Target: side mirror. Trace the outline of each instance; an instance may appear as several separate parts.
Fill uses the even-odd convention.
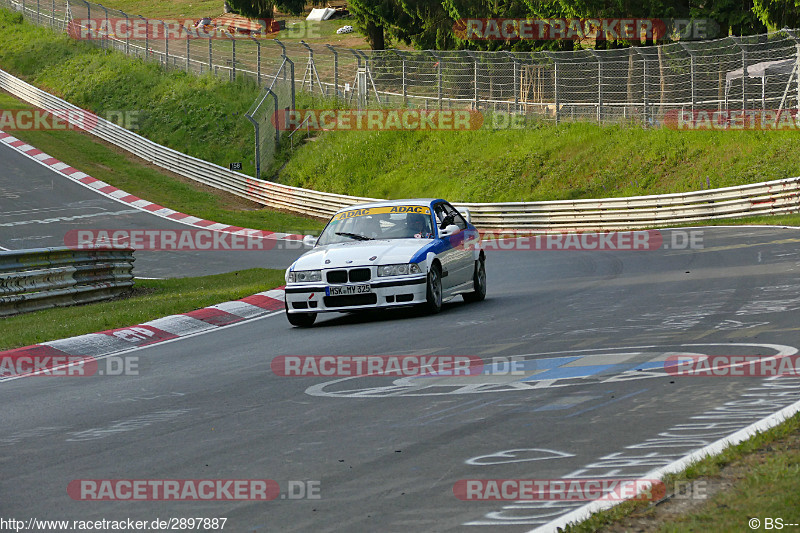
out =
[[[303,238],[303,244],[311,248],[315,247],[316,243],[317,243],[318,237],[311,235],[305,235]]]
[[[447,237],[456,233],[460,231],[460,229],[457,225],[453,224],[451,224],[439,231],[439,237],[442,238]]]

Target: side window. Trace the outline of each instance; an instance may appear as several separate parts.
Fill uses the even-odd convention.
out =
[[[444,204],[440,202],[433,206],[436,219],[436,224],[440,227],[442,223],[446,216],[445,208]]]
[[[463,217],[454,207],[449,204],[444,204],[447,215],[452,217],[453,223],[457,225],[461,230],[466,229],[467,225],[466,221]]]

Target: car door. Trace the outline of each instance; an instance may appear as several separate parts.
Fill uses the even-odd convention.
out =
[[[454,224],[459,227],[459,232],[450,237],[450,241],[453,248],[452,269],[453,285],[459,285],[467,282],[471,280],[474,272],[474,262],[472,250],[465,246],[465,240],[467,237],[467,222],[458,210],[448,203],[444,201],[444,208],[447,215],[452,218]]]
[[[442,286],[444,292],[459,284],[458,277],[458,269],[457,252],[453,245],[452,247],[453,236],[440,238],[443,242],[443,248],[437,254],[442,266]],[[445,202],[438,202],[433,205],[433,209],[437,227],[437,235],[441,234],[443,222],[448,215]]]

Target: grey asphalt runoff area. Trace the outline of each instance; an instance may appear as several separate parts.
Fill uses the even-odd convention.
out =
[[[0,383],[4,433],[0,437],[0,514],[7,517],[88,520],[114,519],[227,518],[226,531],[529,531],[581,505],[574,502],[461,501],[452,490],[461,479],[637,478],[800,399],[798,378],[672,376],[664,372],[664,361],[675,354],[758,355],[792,354],[800,344],[800,231],[767,227],[662,231],[667,243],[683,242],[692,230],[699,248],[644,251],[489,251],[487,262],[489,293],[484,303],[464,304],[459,298],[434,317],[411,311],[323,316],[313,329],[292,329],[281,313],[200,335],[132,351],[119,357],[138,365],[137,373],[84,377],[33,377]],[[270,367],[277,355],[471,355],[490,363],[517,356],[525,362],[525,375],[421,378],[373,377],[280,377]],[[282,494],[273,501],[74,501],[66,491],[71,481],[88,479],[165,480],[267,479],[276,481]],[[294,499],[301,484],[319,498]]]
[[[65,246],[65,235],[72,230],[182,230],[199,229],[153,215],[102,195],[62,176],[5,145],[0,142],[0,247],[14,250],[31,248]],[[134,274],[139,277],[183,277],[215,274],[256,267],[285,269],[298,255],[297,249],[282,249],[285,244],[280,240],[273,248],[264,250],[136,251]],[[298,243],[289,243],[296,248]]]

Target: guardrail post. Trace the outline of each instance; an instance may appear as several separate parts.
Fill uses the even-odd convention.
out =
[[[325,46],[333,53],[334,59],[334,98],[338,101],[339,94],[338,89],[339,84],[338,79],[338,53],[332,45],[326,44]]]

